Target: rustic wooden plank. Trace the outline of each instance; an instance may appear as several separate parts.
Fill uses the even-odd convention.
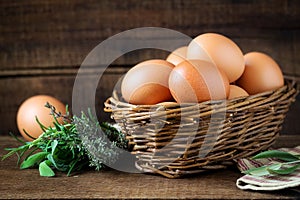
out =
[[[46,94],[54,96],[72,108],[72,95],[74,82],[77,70],[58,70],[60,71],[52,70],[54,71],[48,70],[47,73],[43,73],[43,70],[39,71],[40,70],[34,71],[25,71],[24,74],[19,74],[16,76],[10,75],[6,77],[0,77],[0,100],[1,104],[0,109],[0,119],[1,123],[0,130],[0,134],[8,134],[10,130],[15,133],[18,133],[15,122],[17,110],[23,101],[34,95],[41,94]],[[129,68],[119,67],[115,66],[107,69],[100,80],[96,92],[96,103],[95,107],[100,121],[111,121],[109,114],[103,112],[103,103],[109,96],[110,98],[113,89],[118,80]],[[283,127],[282,134],[293,134],[295,135],[300,133],[299,115],[300,109],[300,96],[298,96],[297,101],[291,106]],[[89,88],[91,83],[90,81],[99,78],[95,73],[98,70],[94,68],[88,68],[82,77],[83,79],[88,80],[82,84],[79,90],[84,92]],[[80,98],[88,98],[88,96],[83,93]]]
[[[300,48],[300,31],[297,31],[298,36],[294,35],[293,40],[293,47],[292,45],[293,49],[292,53],[293,58],[297,58],[295,60],[296,62],[294,64],[294,72],[293,70],[292,74],[299,75],[300,73],[299,58],[300,60],[299,56]]]
[[[104,0],[100,2],[93,0],[85,1],[81,0],[71,1],[48,0],[44,1],[32,0],[28,1],[4,0],[0,2],[0,119],[4,126],[0,128],[0,132],[6,134],[9,130],[16,131],[15,122],[16,111],[21,102],[32,95],[45,93],[53,95],[70,105],[73,84],[76,73],[80,65],[89,52],[98,44],[110,36],[131,28],[147,26],[164,27],[179,31],[192,37],[204,32],[219,32],[228,36],[238,43],[244,52],[258,50],[270,54],[280,65],[285,75],[300,76],[299,57],[300,36],[299,32],[300,2],[296,0],[228,1],[224,0],[204,1],[199,2],[195,0],[185,1],[181,0],[169,1],[165,0],[141,1],[135,0],[123,1],[119,0],[115,1]],[[130,67],[140,61],[152,58],[165,58],[168,53],[160,50],[147,49],[129,53],[115,60],[112,64],[112,71],[107,73],[97,92],[101,99],[105,99],[109,94],[116,80]],[[298,134],[300,129],[298,124],[299,103],[296,103],[288,115],[283,133]],[[160,41],[177,39],[155,36]],[[99,117],[108,120],[107,114]],[[96,107],[101,110],[102,103]],[[93,74],[93,68],[87,74]],[[150,33],[146,36],[150,36],[154,33]]]
[[[259,192],[239,190],[235,185],[236,180],[243,175],[234,167],[225,170],[213,171],[179,179],[169,179],[159,176],[144,174],[132,174],[110,170],[106,170],[98,172],[92,170],[83,172],[67,178],[65,174],[58,173],[57,177],[51,178],[40,177],[37,169],[20,170],[16,165],[17,157],[12,157],[7,160],[0,162],[0,189],[1,193],[0,197],[4,199],[60,199],[64,198],[79,199],[166,199],[296,199],[300,196],[298,192],[288,189],[279,191],[267,192]],[[0,149],[0,156],[4,155],[5,152],[3,148],[16,146],[19,144],[11,138],[2,136],[0,139],[1,148]],[[279,146],[285,146],[291,144],[284,141],[299,141],[299,137],[289,137],[289,139],[285,138]]]
[[[143,1],[132,0],[128,1],[113,1],[105,0],[100,2],[92,0],[88,1],[42,1],[33,0],[29,1],[1,1],[0,8],[1,17],[0,24],[0,63],[2,68],[13,69],[26,67],[71,66],[79,66],[89,51],[102,41],[111,36],[127,29],[146,26],[163,27],[174,29],[193,37],[204,32],[219,32],[239,41],[240,46],[247,51],[251,49],[264,49],[282,63],[287,72],[300,74],[295,67],[299,60],[295,45],[299,45],[299,0],[288,0],[278,1],[274,0],[252,1],[226,1],[222,0],[208,1],[184,1],[180,0],[170,1],[165,0]],[[118,60],[120,64],[132,64],[135,56]],[[160,54],[154,54],[155,58]]]
[[[72,109],[72,96],[74,81],[77,74],[67,74],[68,70],[66,73],[61,73],[60,75],[54,74],[43,74],[30,76],[30,74],[16,77],[12,76],[4,78],[0,78],[0,100],[1,104],[0,111],[0,119],[1,123],[0,130],[1,134],[8,134],[10,130],[15,133],[18,133],[15,120],[18,107],[20,106],[22,102],[33,95],[42,94],[47,94],[56,97],[64,103],[69,105]],[[98,85],[96,93],[96,109],[100,114],[101,121],[109,121],[110,117],[108,114],[103,112],[103,103],[111,94],[112,90],[118,79],[128,69],[124,68],[113,68],[110,70],[108,69],[104,74]],[[93,80],[99,76],[93,75],[96,69],[89,69],[80,77],[86,80],[79,90],[84,92],[90,85],[90,80]],[[81,98],[88,98],[85,94],[81,94]]]
[[[16,0],[12,1],[2,1],[1,6],[2,16],[10,16],[10,20],[3,20],[1,24],[5,29],[1,32],[27,32],[32,31],[34,27],[37,32],[43,32],[68,31],[70,35],[76,38],[76,35],[71,34],[69,31],[87,30],[87,26],[94,30],[101,30],[106,36],[116,33],[123,28],[143,26],[146,17],[150,26],[159,26],[164,24],[170,26],[175,25],[180,29],[186,28],[186,31],[193,30],[196,35],[199,29],[195,26],[202,26],[206,25],[209,27],[220,26],[222,27],[243,24],[245,28],[259,27],[276,29],[279,28],[298,28],[299,6],[298,0],[290,0],[276,1],[272,0],[254,1],[233,1],[217,0],[211,1],[207,0],[200,2],[194,0],[186,2],[181,0],[169,1],[161,1],[157,0],[151,1],[147,0],[142,2],[135,0],[123,1],[119,0],[115,1],[103,1],[100,3],[97,1],[66,1],[62,2],[57,0],[53,1],[42,1],[35,0],[20,2]],[[29,35],[25,34],[21,36],[25,39],[33,39]],[[20,26],[14,27],[9,24],[20,24]],[[91,36],[97,37],[97,33]],[[97,14],[99,18],[94,18]],[[91,25],[95,25],[93,29]],[[276,24],[273,20],[276,19]]]
[[[247,53],[251,51],[259,51],[264,52],[268,54],[276,60],[285,74],[296,76],[300,76],[300,68],[297,63],[300,63],[300,58],[296,55],[297,49],[297,45],[299,46],[300,41],[292,42],[295,40],[295,36],[285,37],[281,36],[274,39],[247,39],[241,38],[234,40],[237,44],[238,43],[244,53]],[[16,68],[8,67],[4,65],[0,69],[0,76],[20,75],[31,72],[35,73],[39,72],[39,74],[44,73],[44,74],[51,73],[59,73],[59,70],[62,70],[61,73],[65,73],[69,70],[73,70],[73,73],[79,68],[84,59],[88,55],[89,51],[86,55],[81,55],[82,59],[81,63],[76,63],[76,65],[64,65],[64,64],[56,66],[50,65],[43,65],[39,66],[35,65],[29,66],[24,66],[20,63],[20,68]],[[144,60],[151,59],[165,59],[169,52],[161,50],[155,49],[143,49],[128,53],[116,59],[111,65],[122,66],[128,67],[137,63]],[[43,59],[48,62],[49,58]],[[50,64],[56,64],[54,63],[47,63]]]

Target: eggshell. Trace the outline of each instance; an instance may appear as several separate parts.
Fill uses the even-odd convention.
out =
[[[229,82],[226,74],[211,63],[206,61],[200,60],[186,60],[177,65],[172,71],[169,78],[169,86],[171,93],[176,101],[179,103],[190,103],[201,102],[209,100],[217,100],[226,99],[229,93]]]
[[[29,137],[25,134],[24,130],[31,136],[34,138],[38,138],[43,132],[36,120],[36,116],[40,122],[46,127],[53,126],[53,122],[54,120],[52,115],[50,115],[50,109],[45,107],[45,104],[48,102],[55,107],[57,112],[60,112],[64,114],[66,113],[66,107],[62,102],[55,98],[47,95],[36,95],[38,96],[33,96],[24,101],[18,109],[16,121],[17,121],[17,126],[20,133],[27,141],[32,141],[33,139]],[[62,119],[57,118],[59,122],[62,122]]]
[[[183,46],[181,47],[180,47],[175,50],[171,53],[170,53],[166,59],[169,62],[175,65],[176,65],[185,60],[186,60],[187,52],[187,46]]]
[[[229,94],[228,99],[233,99],[235,98],[248,96],[250,95],[242,88],[238,86],[234,85],[230,85],[230,90]]]
[[[237,82],[237,84],[246,90],[250,95],[255,94],[267,91],[276,89],[284,85],[284,78],[281,70],[278,64],[269,56],[263,53],[259,52],[249,52],[244,56],[246,65],[245,70],[243,74]]]
[[[242,74],[245,68],[245,64],[243,54],[241,50],[236,43],[235,43],[230,39],[222,35],[214,33],[206,33],[198,36],[190,42],[188,46],[187,55],[187,59],[196,59],[205,60],[209,62],[213,62],[217,67],[224,71],[229,79],[230,83],[236,81]]]
[[[138,64],[129,70],[125,75],[123,80],[121,84],[121,92],[124,99],[130,103],[135,104],[146,104],[150,105],[159,103],[164,101],[168,101],[172,100],[172,96],[169,90],[168,85],[168,81],[169,75],[174,67],[173,64],[165,60],[153,59],[155,60],[150,60],[142,62]]]

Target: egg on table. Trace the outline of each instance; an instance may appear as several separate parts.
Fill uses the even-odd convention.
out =
[[[205,60],[212,63],[225,72],[231,83],[237,80],[242,74],[245,68],[245,64],[243,54],[241,50],[236,43],[235,43],[230,39],[220,34],[214,33],[206,33],[198,36],[192,40],[188,46],[187,53],[187,59],[196,59]]]
[[[194,103],[201,102],[209,100],[218,100],[227,99],[229,92],[229,81],[225,73],[210,62],[205,61],[201,60],[186,60],[177,65],[172,71],[169,78],[169,86],[171,93],[176,101],[179,103]]]
[[[37,95],[29,98],[22,103],[18,110],[16,120],[18,129],[20,133],[27,141],[31,141],[35,138],[38,138],[43,132],[36,120],[37,117],[41,124],[47,127],[53,126],[53,122],[54,120],[52,115],[50,115],[50,109],[45,107],[45,105],[47,102],[56,108],[56,111],[65,114],[66,112],[66,106],[62,102],[55,98],[51,96],[45,95]],[[63,120],[58,118],[58,121],[61,122]],[[27,132],[31,137],[26,134]]]
[[[166,101],[171,101],[173,99],[168,87],[168,82],[169,76],[174,66],[173,64],[165,60],[156,59],[152,59],[140,63],[136,65],[127,72],[124,77],[121,84],[121,92],[124,99],[128,102],[132,104],[139,104],[150,105],[155,104]]]
[[[237,82],[237,84],[247,91],[251,95],[271,90],[277,89],[284,85],[284,78],[281,70],[279,66],[274,59],[264,53],[260,52],[250,52],[244,55],[245,61],[245,68],[244,72]]]

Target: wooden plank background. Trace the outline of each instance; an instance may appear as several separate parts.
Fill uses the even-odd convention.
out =
[[[131,0],[127,1],[117,0],[113,1],[109,0],[79,0],[73,1],[47,0],[43,1],[37,0],[20,1],[16,0],[0,0],[0,7],[0,135],[7,135],[8,131],[17,132],[15,119],[18,106],[28,97],[38,94],[51,94],[71,106],[72,89],[77,71],[80,65],[91,50],[102,41],[113,35],[132,28],[143,27],[161,27],[173,29],[193,37],[205,32],[216,32],[221,33],[229,37],[239,44],[243,52],[255,51],[262,51],[272,56],[280,65],[285,75],[300,77],[300,58],[299,54],[300,44],[300,0],[246,0],[242,1],[232,0],[176,0],[172,1],[166,0]],[[99,116],[104,120],[108,120],[109,116],[101,111],[103,101],[109,96],[114,85],[120,76],[126,72],[130,67],[139,61],[151,58],[166,58],[167,52],[153,50],[144,50],[130,53],[119,58],[109,67],[101,81],[97,93]],[[284,125],[283,134],[300,134],[300,126],[298,114],[300,110],[300,97],[293,106]],[[87,77],[93,78],[93,73],[87,73]]]

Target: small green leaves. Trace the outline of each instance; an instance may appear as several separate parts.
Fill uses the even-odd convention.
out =
[[[6,148],[9,152],[1,158],[3,160],[13,155],[17,155],[18,159],[17,165],[22,159],[23,161],[20,166],[21,169],[25,169],[39,166],[39,171],[41,176],[54,176],[56,171],[66,172],[68,176],[72,173],[80,170],[86,167],[93,166],[97,169],[104,167],[104,163],[112,163],[118,158],[119,154],[118,148],[128,149],[128,142],[123,134],[111,125],[107,123],[99,123],[96,117],[93,117],[89,109],[88,117],[82,111],[82,117],[73,116],[72,118],[69,114],[64,115],[56,111],[55,107],[46,102],[46,107],[50,109],[50,113],[53,117],[53,127],[45,127],[36,116],[36,121],[44,132],[37,138],[30,142],[21,141],[17,137],[13,137],[23,145],[16,148]],[[84,138],[93,149],[95,154],[91,154],[89,150],[83,141],[82,135],[79,136],[76,120],[84,127]],[[63,123],[59,122],[58,118],[63,118]],[[66,108],[67,112],[68,114],[68,108]],[[100,131],[101,135],[98,134]]]
[[[279,175],[287,175],[293,173],[299,168],[300,168],[300,156],[298,155],[294,155],[290,153],[282,151],[276,150],[272,150],[268,151],[262,152],[253,157],[253,159],[258,159],[273,158],[281,160],[283,162],[267,165],[266,165],[259,167],[250,169],[242,172],[242,173],[249,174],[255,176],[263,176],[272,174]]]
[[[42,162],[39,164],[39,170],[40,176],[50,177],[55,176],[55,174],[53,170],[49,167],[47,163],[48,163],[47,160]]]
[[[20,167],[21,169],[25,169],[30,167],[34,167],[33,166],[38,164],[45,159],[48,153],[46,152],[39,152],[37,153],[33,155],[32,155],[22,162],[22,163]]]
[[[273,164],[275,165],[264,166],[256,168],[253,168],[246,171],[243,171],[243,173],[252,175],[257,176],[262,176],[270,174],[270,171],[268,170],[276,170],[280,169],[281,165],[282,164]]]
[[[55,140],[53,142],[52,140],[51,146],[51,150],[52,148],[51,154],[54,155],[56,148],[58,144],[58,142],[59,141]]]
[[[290,162],[299,160],[299,156],[294,155],[287,152],[285,152],[277,150],[271,150],[263,152],[262,152],[253,157],[253,159],[271,158],[275,158],[285,161]]]
[[[285,175],[290,174],[297,170],[300,166],[300,164],[298,164],[291,167],[288,167],[284,169],[271,169],[269,168],[268,170],[269,172],[274,174]]]

